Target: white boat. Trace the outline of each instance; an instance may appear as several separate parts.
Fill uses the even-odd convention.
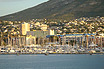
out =
[[[97,45],[92,42],[89,46],[90,47],[96,47]]]
[[[1,50],[1,53],[6,53],[6,51],[5,50]]]
[[[95,48],[96,53],[97,52],[101,52],[101,49],[99,48]]]
[[[94,50],[90,50],[89,53],[96,53],[96,51]]]
[[[78,48],[78,52],[85,52],[85,49],[83,48],[79,49]]]
[[[44,49],[43,48],[41,52],[43,53],[46,53],[46,50]]]
[[[15,53],[15,50],[10,50],[9,53]]]
[[[77,53],[78,51],[73,48],[69,50],[71,51],[69,52],[73,53]]]

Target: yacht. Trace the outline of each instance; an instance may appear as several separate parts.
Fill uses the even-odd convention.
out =
[[[99,48],[95,48],[96,53],[97,52],[101,52],[101,49]]]
[[[70,48],[70,52],[73,53],[77,53],[77,49],[76,51],[73,47],[71,50]]]
[[[1,50],[1,53],[6,53],[6,51],[5,50]]]
[[[1,47],[0,53],[1,52],[2,53],[6,53],[6,51],[4,47]]]
[[[96,51],[92,49],[88,51],[88,52],[92,54],[92,53],[96,53]]]
[[[15,53],[15,50],[9,50],[9,53]]]
[[[92,42],[89,46],[90,47],[96,47],[97,45]]]
[[[81,48],[79,49],[78,50],[79,53],[84,53],[85,51],[85,49],[83,48]]]

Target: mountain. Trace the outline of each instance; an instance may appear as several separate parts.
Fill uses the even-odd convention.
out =
[[[48,1],[43,3],[31,8],[26,9],[22,11],[12,14],[1,17],[0,16],[0,20],[13,20],[11,21],[18,20],[22,20],[37,19],[47,18],[50,19],[70,19],[82,17],[91,17],[100,16],[104,16],[104,0],[50,0]]]

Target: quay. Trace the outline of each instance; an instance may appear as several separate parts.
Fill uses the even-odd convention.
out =
[[[17,53],[19,54],[15,53],[0,53],[0,55],[30,55],[43,54],[47,54],[45,53]],[[103,53],[101,52],[97,53],[48,53],[51,54],[95,54],[104,55],[104,51]]]

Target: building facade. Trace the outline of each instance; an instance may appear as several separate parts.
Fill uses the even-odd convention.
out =
[[[20,31],[21,35],[26,35],[27,31],[30,31],[30,24],[28,23],[22,23],[20,26]]]

